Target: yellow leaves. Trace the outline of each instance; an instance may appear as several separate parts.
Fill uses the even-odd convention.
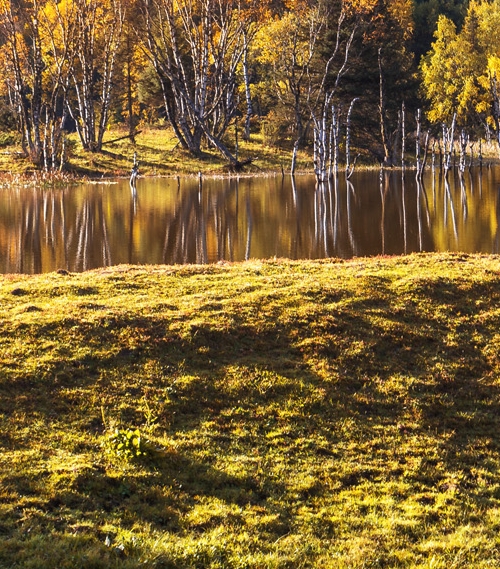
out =
[[[473,76],[465,77],[463,82],[462,87],[457,94],[458,109],[457,110],[458,114],[467,114],[468,110],[476,107],[476,100],[479,95],[478,86]]]
[[[49,0],[44,5],[41,14],[46,23],[54,25],[58,22],[60,23],[74,17],[75,5],[73,0],[62,0],[58,3],[57,0]]]
[[[498,30],[500,26],[500,4],[498,0],[494,0],[491,2],[475,2],[470,8],[470,13],[474,14],[474,18],[477,23],[477,27],[476,32],[478,41],[488,52],[498,52]]]
[[[498,0],[492,2],[471,2],[462,30],[458,34],[454,22],[443,16],[439,16],[434,42],[431,50],[423,60],[420,67],[424,92],[431,105],[429,118],[434,121],[447,121],[455,111],[459,120],[464,121],[474,113],[488,113],[491,107],[490,92],[490,78],[500,67],[500,43],[497,39],[497,34],[486,33],[486,30],[491,30],[492,21],[497,21],[500,26],[500,15]]]
[[[488,57],[488,61],[487,65],[488,75],[492,75],[490,76],[496,75],[497,78],[500,78],[500,57],[496,55],[492,55]]]
[[[308,10],[308,9],[315,3],[307,0],[284,0],[284,4],[288,11],[298,14],[302,13]]]
[[[331,0],[284,0],[284,5],[287,10],[287,13],[294,14],[298,19],[303,20],[310,17],[311,13],[315,12],[319,13],[328,11],[332,12],[332,4]],[[340,0],[339,6],[342,13],[351,17],[357,17],[364,16],[371,13],[378,4],[378,0]],[[408,0],[397,0],[404,3]]]
[[[374,9],[377,4],[377,0],[343,0],[342,6],[344,10],[348,15],[353,16],[361,16],[370,14]]]
[[[11,5],[10,0],[0,0],[0,14],[8,14],[10,11]]]
[[[58,16],[57,5],[51,2],[47,2],[44,7],[44,14],[46,19],[51,22],[55,22],[56,21]]]
[[[403,36],[404,40],[410,40],[414,30],[413,7],[412,1],[404,0],[390,0],[387,5],[387,10],[393,19],[398,22],[404,32]]]
[[[436,39],[436,45],[442,44],[443,48],[445,48],[451,44],[456,38],[456,26],[450,19],[443,15],[440,15],[438,19],[436,31],[434,32],[434,36]]]
[[[257,55],[257,59],[260,63],[273,65],[281,61],[288,61],[299,48],[294,40],[298,31],[299,26],[299,22],[293,13],[287,13],[281,19],[277,18],[269,22],[259,30],[254,39],[253,48]]]

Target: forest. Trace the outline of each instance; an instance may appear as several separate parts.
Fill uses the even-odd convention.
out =
[[[114,125],[124,125],[132,142],[141,124],[163,124],[171,128],[181,148],[197,157],[204,147],[216,148],[230,164],[238,164],[238,137],[248,140],[255,132],[261,133],[266,144],[289,148],[292,172],[298,148],[311,148],[318,177],[342,165],[349,171],[358,155],[386,166],[401,164],[408,148],[458,141],[464,146],[477,139],[500,142],[500,87],[496,76],[500,68],[500,0],[202,0],[0,0],[0,65],[4,71],[0,86],[0,127],[4,136],[15,131],[23,152],[35,166],[46,170],[63,169],[67,156],[67,135],[76,132],[83,150],[100,153],[106,132]]]

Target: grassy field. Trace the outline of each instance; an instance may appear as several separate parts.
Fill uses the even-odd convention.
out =
[[[307,262],[272,261],[204,266],[115,267],[75,275],[62,272],[36,276],[0,275],[0,567],[44,569],[139,568],[259,569],[278,568],[477,568],[500,567],[500,261],[499,257],[437,254],[404,257]]]

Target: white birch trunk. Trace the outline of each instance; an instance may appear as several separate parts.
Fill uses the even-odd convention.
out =
[[[245,93],[246,109],[244,133],[244,139],[249,142],[250,139],[250,123],[253,112],[253,106],[250,88],[250,81],[248,65],[248,56],[249,44],[247,31],[243,30],[243,58],[242,62],[243,66],[243,76]],[[296,156],[295,144],[294,146],[294,151]]]
[[[421,173],[421,149],[420,145],[421,141],[421,109],[418,109],[416,115],[416,128],[417,126],[416,135],[416,174],[418,178]]]
[[[404,171],[405,165],[405,161],[406,141],[406,131],[405,133],[406,125],[405,126],[406,117],[405,104],[403,101],[401,111],[401,166]]]
[[[353,173],[355,164],[355,159],[351,166],[350,147],[351,135],[350,131],[351,121],[351,116],[354,105],[358,98],[354,98],[351,102],[347,115],[346,120],[346,170],[345,174],[347,180],[351,177]]]

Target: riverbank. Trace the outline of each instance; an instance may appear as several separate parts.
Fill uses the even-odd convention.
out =
[[[406,257],[294,262],[276,260],[201,266],[121,266],[72,275],[64,271],[36,276],[5,275],[0,277],[0,451],[0,567],[72,568],[232,568],[491,567],[500,565],[499,341],[500,259],[496,255],[420,254]]]
[[[59,176],[61,180],[109,177],[129,177],[135,154],[139,163],[141,176],[196,175],[200,172],[207,175],[227,175],[227,161],[214,149],[205,148],[201,156],[196,158],[180,147],[171,129],[164,127],[144,127],[139,130],[133,143],[127,136],[128,132],[122,128],[110,129],[106,135],[102,152],[90,153],[82,150],[76,134],[68,135],[67,163],[64,170]],[[245,172],[251,174],[289,171],[291,160],[291,149],[274,147],[266,144],[261,134],[253,134],[250,141],[239,140],[238,156],[241,161],[251,158],[252,162],[245,167]],[[0,173],[6,179],[23,177],[33,179],[33,164],[22,154],[20,145],[16,143],[16,137],[5,137],[0,157]],[[313,171],[312,157],[308,151],[301,151],[298,156],[297,170]],[[35,172],[34,178],[44,181],[44,174]],[[52,174],[52,179],[58,182],[58,175]]]
[[[205,148],[198,158],[181,148],[172,130],[164,126],[142,126],[131,141],[128,131],[122,127],[110,128],[106,134],[102,151],[97,153],[86,152],[82,149],[76,133],[67,136],[66,164],[62,171],[52,171],[34,170],[32,162],[24,156],[16,134],[4,134],[0,139],[0,186],[13,183],[62,184],[90,179],[129,177],[135,156],[139,163],[139,176],[189,176],[202,174],[208,176],[224,176],[235,173],[216,149]],[[290,173],[292,153],[291,143],[280,146],[269,144],[262,133],[253,133],[249,142],[239,138],[237,153],[234,141],[225,141],[241,162],[249,161],[237,174],[257,175]],[[468,149],[467,164],[490,166],[499,163],[498,146],[495,142],[481,142],[482,160],[478,157],[479,149],[478,143]],[[296,163],[296,173],[314,173],[312,148],[305,148],[298,151]],[[365,150],[356,154],[356,168],[381,168],[374,155]],[[410,168],[415,168],[415,158],[410,150],[405,164]]]

